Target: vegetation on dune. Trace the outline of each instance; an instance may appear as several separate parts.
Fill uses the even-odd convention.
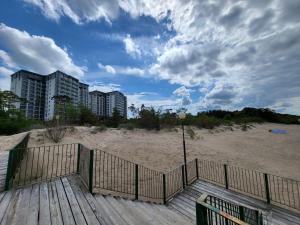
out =
[[[132,105],[128,107],[133,118],[128,119],[121,117],[120,112],[114,108],[111,118],[100,118],[94,115],[90,109],[85,106],[74,106],[71,101],[67,96],[56,96],[52,98],[57,102],[56,110],[56,114],[53,120],[46,122],[34,120],[28,120],[22,112],[15,107],[16,103],[27,102],[9,91],[0,91],[0,134],[12,134],[36,128],[47,128],[49,137],[57,135],[59,138],[53,137],[57,142],[65,132],[62,127],[73,125],[96,126],[93,132],[95,133],[103,131],[108,127],[131,130],[138,128],[152,130],[167,129],[171,130],[175,127],[181,125],[182,122],[187,125],[207,129],[212,129],[221,125],[227,125],[238,124],[242,125],[243,130],[247,130],[247,123],[257,123],[268,122],[288,124],[300,124],[300,116],[276,113],[275,111],[265,108],[258,109],[254,108],[245,108],[239,111],[213,110],[204,112],[200,112],[195,115],[187,113],[186,118],[182,121],[178,117],[177,113],[170,109],[164,111],[155,109],[152,107],[147,107],[143,105],[139,108]],[[192,131],[190,131],[193,137]]]
[[[27,120],[22,112],[16,109],[15,104],[27,101],[24,99],[19,98],[18,96],[13,93],[9,91],[0,91],[0,134],[3,134],[8,135],[13,134],[24,131],[24,130],[28,129],[29,126],[32,121]]]

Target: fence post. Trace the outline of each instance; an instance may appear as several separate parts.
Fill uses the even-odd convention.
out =
[[[225,188],[228,189],[229,188],[228,181],[228,168],[226,164],[224,164],[224,174],[225,184]]]
[[[92,193],[93,193],[93,168],[94,150],[90,150],[90,155],[89,170],[89,192]]]
[[[163,174],[163,203],[166,204],[166,176],[167,175]]]
[[[138,184],[138,164],[135,164],[135,199],[138,200],[138,187],[139,189]]]
[[[245,216],[244,207],[243,206],[239,206],[239,210],[240,220],[245,221]]]
[[[78,175],[80,173],[79,169],[80,171],[80,157],[81,145],[79,142],[78,146],[77,161],[77,173]]]
[[[184,165],[181,166],[182,172],[182,186],[184,190],[185,188],[185,172]]]
[[[8,162],[6,175],[5,186],[4,190],[6,191],[9,190],[10,186],[10,181],[12,168],[13,158],[14,149],[10,150],[9,153]]]
[[[266,195],[267,203],[270,204],[270,192],[269,187],[268,174],[264,173],[264,179],[265,189]]]
[[[197,181],[199,179],[199,175],[198,166],[198,158],[195,159],[196,169],[196,173]]]
[[[207,209],[196,201],[196,225],[207,225],[208,223],[207,215],[206,210]]]

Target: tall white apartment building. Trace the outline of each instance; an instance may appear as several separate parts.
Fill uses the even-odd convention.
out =
[[[26,102],[19,102],[15,103],[15,107],[23,112],[27,118],[33,119],[44,120],[45,96],[45,76],[44,76],[24,70],[21,70],[11,75],[11,91],[21,98],[26,99]]]
[[[17,103],[15,107],[23,111],[27,118],[45,120],[50,120],[54,118],[56,107],[55,96],[66,96],[70,98],[72,103],[76,106],[82,104],[88,107],[88,85],[79,82],[79,80],[60,71],[57,71],[48,75],[42,75],[23,70],[21,70],[11,75],[11,91],[20,97],[25,99],[28,101],[24,103]]]
[[[101,117],[106,117],[106,94],[102,92],[98,91],[93,91],[89,93],[89,106],[91,110],[96,116]]]
[[[106,93],[106,115],[107,117],[111,117],[114,109],[115,108],[119,111],[121,116],[125,118],[127,118],[127,99],[125,95],[118,91],[114,91],[112,92]]]
[[[79,99],[79,104],[86,107],[89,107],[89,86],[90,85],[79,82],[79,95],[78,93]]]
[[[89,85],[79,82],[79,80],[71,76],[60,71],[57,71],[48,75],[42,75],[23,70],[21,70],[11,75],[11,91],[20,97],[28,100],[25,102],[16,103],[15,107],[23,111],[27,118],[43,120],[52,120],[57,112],[58,109],[57,104],[57,96],[63,96],[68,98],[74,106],[82,105],[86,107],[89,107],[94,114],[99,117],[111,117],[115,108],[119,111],[122,117],[127,118],[127,98],[121,92],[117,91],[106,93],[98,91],[88,92]]]
[[[54,97],[57,96],[66,96],[70,98],[72,103],[76,106],[79,104],[79,99],[82,98],[78,95],[80,94],[79,89],[79,80],[75,78],[60,71],[55,71],[57,72],[52,73],[47,76],[46,77],[46,84],[45,105],[45,120],[50,120],[54,118],[56,107],[56,103]]]

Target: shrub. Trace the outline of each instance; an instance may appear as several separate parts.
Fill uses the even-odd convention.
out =
[[[191,139],[195,139],[196,135],[194,131],[191,127],[187,127],[186,129],[186,133],[190,136]]]
[[[241,130],[243,131],[247,131],[248,127],[247,124],[242,124]]]
[[[130,123],[122,123],[124,124],[120,124],[118,127],[118,128],[123,129],[130,130],[134,130],[135,127],[134,124]]]
[[[150,108],[142,107],[139,113],[138,125],[142,128],[148,129],[149,130],[154,129],[159,130],[160,128],[160,123],[159,112],[156,112],[152,107]]]
[[[103,132],[107,130],[107,127],[103,124],[100,125],[94,128],[91,132],[91,133],[95,134],[99,132]]]
[[[60,142],[62,140],[66,133],[67,129],[66,127],[60,126],[57,126],[53,127],[48,127],[46,130],[46,136],[51,140],[56,143]]]
[[[195,122],[196,123],[195,125],[199,128],[212,129],[217,126],[221,125],[221,121],[218,119],[214,117],[210,116],[208,116],[203,114],[198,116]]]

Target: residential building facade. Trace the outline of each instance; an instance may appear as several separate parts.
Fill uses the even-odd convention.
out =
[[[21,70],[11,75],[11,91],[21,98],[26,99],[26,102],[21,102],[15,103],[15,107],[23,112],[27,118],[33,119],[44,120],[45,96],[45,76],[34,73],[25,70]]]
[[[53,119],[57,109],[57,99],[54,98],[57,96],[66,96],[70,99],[72,104],[76,106],[79,104],[80,95],[79,88],[79,80],[75,78],[60,71],[55,71],[57,72],[52,73],[47,76],[46,77],[46,92],[45,97],[46,95],[45,102],[45,120],[49,120]]]
[[[101,117],[106,117],[106,94],[102,92],[98,91],[93,91],[89,93],[89,106],[91,110],[96,116]]]
[[[106,116],[111,118],[114,108],[117,109],[122,117],[127,118],[127,99],[125,95],[118,91],[114,91],[112,92],[106,93]]]
[[[127,98],[121,92],[117,91],[106,93],[95,91],[89,92],[89,85],[82,83],[77,79],[60,71],[57,71],[48,75],[42,75],[23,70],[21,70],[11,75],[11,91],[20,97],[28,100],[25,102],[16,103],[15,107],[23,111],[27,118],[42,120],[52,120],[58,109],[57,105],[60,97],[68,98],[75,107],[82,105],[90,108],[91,110],[96,116],[101,118],[106,117],[111,117],[115,108],[119,111],[122,117],[127,117]]]
[[[88,107],[89,105],[89,86],[90,85],[86,84],[79,82],[79,95],[78,93],[79,99],[79,104],[83,106]]]

